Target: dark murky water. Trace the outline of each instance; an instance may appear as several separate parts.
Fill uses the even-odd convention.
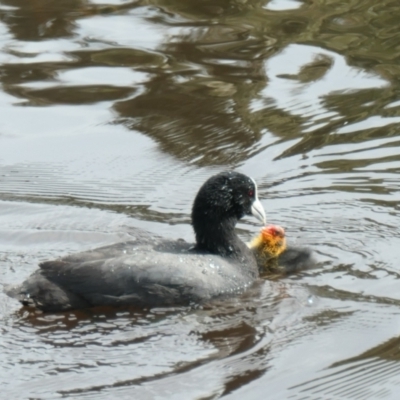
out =
[[[193,240],[189,220],[191,202],[199,185],[214,172],[232,167],[255,177],[270,221],[286,226],[289,241],[314,247],[320,262],[317,269],[275,281],[264,281],[245,296],[198,310],[168,309],[83,312],[48,315],[29,313],[0,292],[0,385],[3,399],[111,399],[212,399],[222,397],[233,399],[397,399],[400,386],[400,230],[399,202],[400,180],[400,5],[396,1],[339,0],[209,1],[30,1],[4,0],[0,6],[0,284],[20,282],[35,269],[39,261],[125,239],[137,227],[168,236]],[[259,229],[250,218],[239,225],[245,240]]]

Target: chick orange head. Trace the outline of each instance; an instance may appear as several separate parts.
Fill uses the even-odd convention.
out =
[[[271,258],[278,257],[286,248],[286,244],[285,231],[281,226],[277,225],[267,225],[261,229],[260,233],[257,237],[252,240],[249,247],[254,250],[257,256],[265,258]]]

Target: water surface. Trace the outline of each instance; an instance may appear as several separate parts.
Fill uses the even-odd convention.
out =
[[[191,201],[204,179],[221,170],[235,169],[251,175],[258,183],[261,198],[270,221],[286,227],[289,242],[314,248],[318,262],[317,268],[289,277],[262,281],[244,296],[198,308],[84,311],[42,315],[24,309],[0,292],[0,384],[4,398],[67,399],[213,399],[218,398],[245,399],[396,399],[399,388],[400,268],[399,196],[400,188],[400,58],[399,35],[400,5],[391,1],[356,0],[349,2],[319,0],[227,1],[5,1],[0,4],[0,286],[23,281],[41,261],[129,238],[138,228],[169,237],[193,241],[190,219]],[[259,231],[255,220],[248,218],[238,225],[244,241]]]

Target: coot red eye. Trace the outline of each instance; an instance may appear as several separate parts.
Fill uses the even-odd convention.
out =
[[[250,196],[248,197],[253,197],[254,193],[254,191],[253,190],[249,190],[248,195]]]

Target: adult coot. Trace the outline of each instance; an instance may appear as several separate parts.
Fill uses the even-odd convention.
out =
[[[256,259],[246,244],[239,239],[234,229],[238,220],[246,215],[253,215],[265,224],[265,215],[264,210],[257,196],[257,184],[250,178],[238,172],[222,172],[208,179],[199,190],[193,204],[192,213],[192,223],[195,233],[197,243],[193,246],[182,240],[171,241],[158,237],[141,237],[137,239],[72,255],[56,260],[41,263],[38,269],[19,286],[10,287],[5,291],[8,295],[17,299],[24,305],[38,308],[44,311],[58,311],[98,306],[164,306],[197,303],[216,297],[232,295],[242,291],[259,276]]]

